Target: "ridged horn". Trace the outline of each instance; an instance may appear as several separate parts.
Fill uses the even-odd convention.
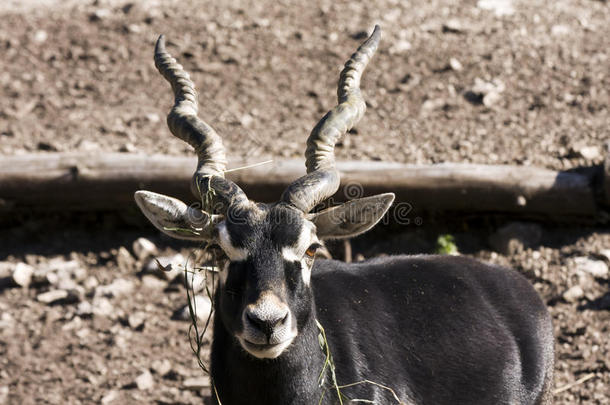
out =
[[[380,28],[377,24],[372,34],[357,50],[346,63],[340,75],[337,92],[338,98],[338,105],[328,112],[316,125],[309,136],[305,153],[307,174],[293,182],[284,192],[282,196],[282,201],[290,204],[306,213],[310,211],[313,207],[331,196],[338,190],[340,183],[340,177],[335,165],[334,147],[338,140],[355,125],[362,117],[366,109],[366,104],[362,96],[360,88],[360,81],[362,74],[378,46],[381,37]]]
[[[158,38],[155,48],[154,60],[156,68],[171,85],[175,99],[174,105],[167,117],[167,124],[172,134],[192,146],[197,154],[198,162],[191,186],[191,190],[197,198],[201,198],[211,191],[213,207],[206,207],[214,212],[225,213],[231,205],[240,204],[247,201],[245,193],[233,182],[224,178],[227,163],[224,146],[220,137],[212,127],[198,117],[198,95],[188,73],[183,68],[165,49],[165,38],[163,34]]]

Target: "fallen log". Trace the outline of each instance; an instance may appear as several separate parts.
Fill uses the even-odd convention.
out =
[[[478,214],[501,214],[570,220],[578,217],[597,218],[604,209],[603,197],[610,190],[607,176],[602,182],[595,180],[607,173],[602,167],[593,167],[575,171],[556,171],[533,167],[502,165],[453,164],[416,165],[380,162],[339,162],[337,166],[341,172],[342,187],[335,196],[337,201],[388,191],[396,192],[398,203],[411,207],[413,212],[448,212]],[[0,211],[6,214],[18,210],[51,211],[58,210],[91,211],[118,210],[133,206],[133,192],[141,188],[174,196],[187,201],[193,201],[188,186],[197,161],[191,157],[110,153],[103,154],[47,153],[4,157],[0,158]],[[277,201],[286,186],[305,173],[303,160],[286,160],[229,172],[227,176],[238,183],[254,201]],[[242,163],[237,163],[232,167],[240,167]]]

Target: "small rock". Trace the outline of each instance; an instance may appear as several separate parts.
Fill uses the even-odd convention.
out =
[[[111,16],[112,14],[111,10],[103,8],[102,8],[95,10],[89,17],[91,21],[99,21],[107,18]]]
[[[532,247],[538,243],[542,236],[542,230],[540,226],[532,223],[512,222],[502,227],[489,237],[488,241],[491,247],[497,252],[506,255],[517,253],[521,251],[525,248]]]
[[[107,393],[101,398],[101,403],[102,405],[106,405],[110,404],[116,400],[120,397],[120,394],[118,390],[112,390]]]
[[[422,111],[426,111],[425,112],[438,110],[443,108],[448,104],[446,100],[443,98],[439,98],[435,99],[430,99],[425,101],[422,105]]]
[[[133,242],[132,248],[135,255],[138,259],[142,260],[147,258],[147,257],[156,255],[158,252],[156,245],[151,241],[145,238],[141,237]]]
[[[210,386],[209,378],[207,377],[191,377],[193,378],[188,378],[183,381],[183,387],[186,389],[191,390],[198,391],[202,389],[209,388]]]
[[[187,286],[191,292],[196,294],[204,290],[206,285],[206,278],[203,271],[190,271],[185,273]]]
[[[193,309],[196,313],[198,320],[206,322],[210,314],[212,308],[210,299],[207,296],[197,295],[191,300]],[[177,320],[190,321],[191,319],[189,307],[190,306],[186,305],[175,312],[172,318]]]
[[[119,148],[119,152],[128,153],[136,153],[137,151],[137,150],[136,146],[129,142],[124,144]]]
[[[601,157],[601,154],[600,149],[596,146],[583,146],[579,148],[574,150],[573,151],[576,156],[581,157],[588,160],[595,160]]]
[[[607,263],[610,263],[610,249],[604,249],[599,252],[600,256],[602,256]]]
[[[116,318],[117,316],[115,309],[111,302],[106,298],[95,298],[92,302],[91,307],[92,305],[92,313],[97,316],[105,317],[110,318]]]
[[[249,114],[245,114],[241,117],[240,121],[242,126],[247,128],[254,122],[254,118]]]
[[[450,58],[449,62],[449,66],[452,70],[456,71],[460,71],[464,68],[463,67],[460,61],[455,58]]]
[[[135,379],[135,383],[139,390],[149,390],[153,388],[155,383],[154,384],[154,379],[151,373],[147,370],[148,371],[145,371],[141,374]]]
[[[115,279],[111,284],[105,285],[100,286],[95,289],[95,295],[98,296],[113,297],[117,297],[122,295],[126,295],[132,292],[134,288],[134,284],[132,281],[124,279]]]
[[[156,277],[151,275],[144,275],[142,278],[142,286],[149,289],[154,290],[162,290],[166,288],[167,286],[167,282]]]
[[[465,30],[463,25],[459,20],[455,19],[451,19],[447,21],[442,25],[442,32],[447,33],[460,33],[464,31]]]
[[[475,78],[475,82],[471,89],[464,94],[467,100],[474,104],[482,104],[489,108],[501,100],[501,93],[505,90],[505,86],[501,81],[497,80],[489,82],[483,80],[479,78]]]
[[[172,369],[172,364],[169,360],[165,359],[161,360],[156,360],[152,362],[151,367],[153,371],[157,374],[161,376],[164,376],[170,373]]]
[[[97,143],[86,139],[85,140],[81,140],[76,146],[79,150],[90,152],[95,151],[99,151],[101,146]]]
[[[499,17],[504,16],[510,16],[515,12],[512,0],[479,0],[477,3],[477,7],[485,10],[494,12],[495,15]]]
[[[53,290],[37,295],[37,301],[47,304],[51,304],[62,300],[66,300],[70,295],[68,291],[64,290]]]
[[[47,32],[43,30],[37,30],[34,34],[34,38],[33,36],[34,42],[35,42],[40,44],[45,42],[47,40],[48,36]]]
[[[145,116],[146,120],[153,124],[156,123],[160,122],[161,119],[157,113],[156,113],[153,112],[145,114]]]
[[[34,271],[33,267],[25,263],[19,262],[15,267],[13,271],[12,278],[15,283],[20,286],[24,288],[28,288],[31,282]]]
[[[135,260],[133,257],[125,247],[121,246],[118,250],[116,257],[117,264],[120,270],[127,272],[131,272],[135,264]]]
[[[609,270],[608,266],[604,261],[600,260],[594,260],[587,257],[578,257],[574,259],[576,266],[577,271],[581,271],[592,275],[599,278],[604,278],[608,277]]]
[[[551,28],[551,34],[554,36],[563,36],[568,35],[570,34],[570,30],[569,26],[565,25],[557,24],[559,25],[553,25]]]
[[[564,300],[568,302],[575,302],[582,298],[584,296],[584,292],[581,286],[580,285],[576,285],[566,290],[562,295]]]
[[[137,313],[130,314],[128,317],[128,323],[131,328],[135,330],[139,330],[143,329],[147,316],[144,312],[135,312]]]
[[[94,309],[91,303],[87,301],[83,301],[78,304],[76,311],[76,314],[80,316],[90,316],[94,313]]]
[[[3,404],[8,404],[9,395],[10,391],[8,386],[0,386],[0,403]]]
[[[391,54],[400,54],[404,53],[408,51],[412,48],[412,46],[410,42],[405,40],[400,40],[396,42],[389,48],[390,55]]]

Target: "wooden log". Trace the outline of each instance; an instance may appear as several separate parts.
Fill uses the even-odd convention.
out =
[[[397,203],[411,206],[414,212],[462,212],[476,214],[508,214],[545,217],[594,217],[598,214],[593,179],[596,174],[594,168],[580,172],[558,172],[541,168],[503,165],[447,164],[419,165],[378,162],[337,162],[342,175],[342,187],[335,197],[337,201],[389,191],[397,193]],[[0,158],[0,209],[9,212],[22,209],[46,211],[63,210],[93,211],[100,210],[117,210],[133,205],[133,192],[141,188],[174,196],[187,201],[194,201],[189,189],[189,183],[196,164],[196,158],[157,155],[46,153]],[[278,200],[282,192],[292,181],[305,173],[303,160],[288,160],[231,172],[226,175],[238,183],[253,200],[266,202]],[[246,165],[236,161],[231,167]]]

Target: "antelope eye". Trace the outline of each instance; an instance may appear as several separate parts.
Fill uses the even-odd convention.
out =
[[[312,258],[314,257],[317,250],[321,245],[316,243],[314,244],[313,244],[307,249],[305,253],[308,257]]]

